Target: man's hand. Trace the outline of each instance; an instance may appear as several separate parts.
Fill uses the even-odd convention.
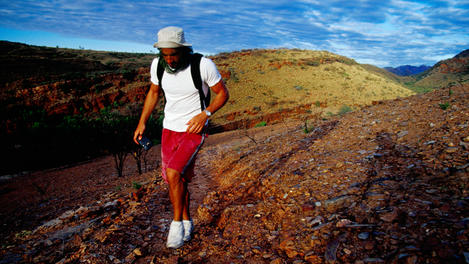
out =
[[[139,145],[138,140],[139,138],[140,140],[145,130],[145,125],[142,125],[140,123],[134,133],[134,137],[133,138],[135,143]]]
[[[216,95],[210,104],[206,109],[212,113],[212,115],[225,104],[229,97],[228,91],[222,79],[218,83],[211,87],[210,88]],[[188,127],[186,132],[191,133],[200,133],[203,129],[208,119],[208,117],[204,110],[202,112],[194,117],[187,123]]]
[[[158,97],[160,92],[160,88],[158,85],[151,83],[149,92],[147,93],[144,104],[141,116],[137,127],[134,133],[134,135],[133,139],[136,144],[139,144],[137,139],[141,139],[141,137],[142,137],[146,127],[146,123],[155,107],[158,101]]]
[[[204,111],[199,114],[195,116],[187,123],[188,127],[186,131],[188,133],[200,133],[203,129],[208,119],[208,117]]]

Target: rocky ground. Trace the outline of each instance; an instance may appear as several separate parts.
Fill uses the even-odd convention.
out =
[[[67,168],[29,174],[2,182],[0,196],[2,208],[2,247],[0,253],[0,263],[358,263],[469,263],[468,225],[469,143],[469,86],[440,90],[407,98],[378,102],[374,105],[342,116],[334,116],[302,123],[281,122],[274,126],[213,135],[199,156],[197,164],[198,173],[191,187],[193,195],[193,217],[196,224],[194,238],[180,249],[170,250],[165,248],[171,209],[166,186],[159,178],[158,168],[149,166],[147,174],[138,175],[130,165],[122,179],[112,174],[112,160],[107,158]],[[158,159],[156,147],[148,155],[148,159]]]

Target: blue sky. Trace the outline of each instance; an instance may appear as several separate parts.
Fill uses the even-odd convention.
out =
[[[359,0],[341,1],[325,0],[258,0],[254,1],[238,0],[167,0],[163,1],[121,0],[110,1],[102,0],[59,0],[49,1],[27,0],[0,0],[0,39],[44,46],[137,52],[156,52],[153,46],[158,29],[172,24],[184,28],[187,41],[193,45],[195,51],[207,54],[257,48],[294,48],[316,50],[325,50],[355,59],[358,63],[367,63],[382,67],[405,65],[432,65],[440,60],[450,58],[469,47],[469,0],[458,1],[454,0],[426,1],[392,0],[375,1]]]

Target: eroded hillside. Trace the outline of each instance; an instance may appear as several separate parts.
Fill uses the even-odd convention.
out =
[[[424,73],[416,76],[417,80],[414,85],[418,86],[429,87],[433,89],[442,87],[451,86],[458,84],[463,84],[469,82],[469,49],[461,52],[452,58],[441,61],[434,65],[431,69]]]

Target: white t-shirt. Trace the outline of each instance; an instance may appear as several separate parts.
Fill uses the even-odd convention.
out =
[[[166,99],[166,103],[164,111],[165,115],[163,122],[163,127],[170,130],[178,132],[185,132],[188,126],[187,123],[193,117],[201,112],[200,98],[199,93],[193,82],[191,72],[191,65],[183,70],[179,71],[173,74],[164,71],[162,78],[162,85]],[[208,58],[203,57],[201,58],[200,67],[201,77],[203,85],[203,92],[207,95],[209,88],[215,85],[221,80],[221,76],[212,60]],[[158,58],[155,58],[152,63],[150,71],[151,77],[151,82],[156,85],[159,85],[157,74]]]

